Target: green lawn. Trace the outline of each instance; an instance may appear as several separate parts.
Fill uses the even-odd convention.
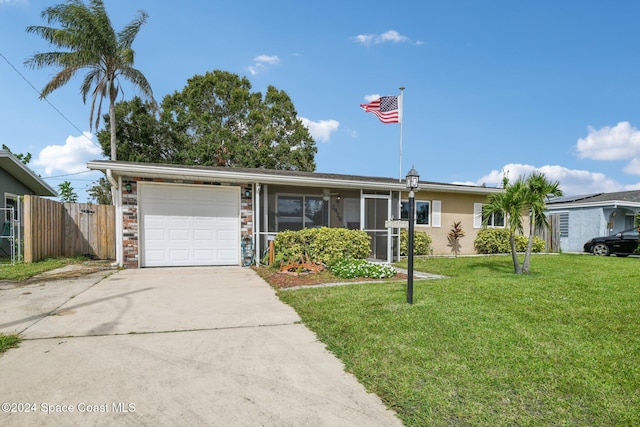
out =
[[[71,264],[81,263],[87,259],[83,257],[77,257],[75,258],[52,258],[37,262],[31,263],[18,262],[12,265],[10,264],[0,265],[0,280],[23,280],[39,274]]]
[[[378,394],[389,407],[395,410],[407,426],[529,426],[552,425],[581,426],[640,426],[640,259],[561,254],[533,256],[531,276],[515,276],[509,256],[417,259],[415,269],[447,275],[449,279],[414,281],[414,305],[406,305],[406,283],[382,283],[289,291],[279,291],[280,298],[294,307],[305,322],[370,392]]]

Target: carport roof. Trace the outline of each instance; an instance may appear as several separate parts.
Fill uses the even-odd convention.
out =
[[[0,150],[0,167],[32,191],[35,195],[42,196],[57,196],[57,192],[43,180],[39,177],[10,152],[6,150]]]
[[[239,168],[167,164],[95,160],[88,163],[88,168],[94,170],[109,171],[114,176],[149,178],[159,178],[177,180],[189,180],[209,182],[256,183],[301,186],[325,186],[335,188],[367,189],[393,191],[406,191],[406,185],[404,180],[390,178],[284,170],[277,170],[257,168]],[[420,189],[426,191],[483,194],[489,194],[503,191],[499,188],[420,181]]]

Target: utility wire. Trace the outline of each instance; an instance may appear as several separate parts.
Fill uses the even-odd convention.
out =
[[[0,51],[0,57],[2,57],[13,70],[37,93],[39,97],[45,101],[62,117],[74,128],[85,138],[95,145],[98,146],[92,139],[86,136],[85,132],[81,130],[54,105],[46,98],[41,98],[41,92],[18,70]]]

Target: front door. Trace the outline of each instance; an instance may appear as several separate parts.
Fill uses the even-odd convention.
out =
[[[370,245],[371,249],[370,258],[380,261],[391,262],[391,229],[385,228],[385,223],[391,216],[391,200],[390,195],[370,194],[362,194],[362,220],[364,231],[371,236],[371,241]]]

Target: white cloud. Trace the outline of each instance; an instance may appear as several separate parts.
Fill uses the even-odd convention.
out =
[[[623,168],[624,172],[629,174],[640,175],[640,157],[635,157],[637,158],[632,159],[630,163]]]
[[[55,173],[66,173],[68,174],[82,172],[87,170],[86,163],[90,160],[102,157],[102,151],[100,147],[92,141],[92,135],[89,131],[80,136],[69,136],[64,145],[50,145],[41,150],[37,158],[33,161],[34,165],[40,167],[43,171],[45,176],[49,176]]]
[[[630,163],[623,169],[626,173],[635,174],[640,174],[640,131],[629,123],[629,122],[618,122],[615,126],[605,126],[600,129],[588,128],[589,132],[585,138],[578,139],[576,146],[578,157],[583,158],[588,158],[596,160],[630,160]]]
[[[389,30],[381,34],[362,34],[352,37],[355,42],[363,45],[368,46],[372,44],[391,43],[397,44],[400,43],[411,43],[417,45],[421,45],[424,43],[421,41],[416,41],[414,42],[408,37],[399,33],[398,31],[394,30]]]
[[[558,181],[562,190],[565,195],[572,195],[621,191],[640,189],[640,183],[629,185],[624,185],[612,179],[608,178],[604,174],[590,171],[569,169],[565,167],[557,165],[547,165],[539,167],[525,164],[507,164],[500,170],[493,170],[472,184],[476,185],[480,185],[484,184],[490,187],[502,186],[503,171],[507,172],[509,180],[514,182],[518,177],[528,175],[535,171],[543,172],[549,181]]]
[[[380,98],[382,96],[378,94],[371,94],[369,95],[365,95],[364,98],[367,103],[368,103]]]
[[[14,5],[27,5],[28,1],[26,0],[0,0],[0,6],[5,5],[11,6]]]
[[[279,56],[272,56],[263,54],[257,56],[254,58],[255,64],[247,68],[252,75],[256,75],[264,72],[268,70],[268,65],[275,65],[279,64],[280,60]]]
[[[264,55],[265,54],[255,57],[254,59],[256,62],[272,64],[278,64],[280,60],[278,56],[274,56]]]
[[[312,121],[304,117],[300,117],[300,119],[304,125],[304,126],[308,128],[310,133],[314,139],[320,141],[325,142],[329,141],[331,134],[337,130],[340,124],[337,120],[328,120]]]
[[[391,42],[396,43],[401,43],[409,41],[409,38],[400,34],[394,30],[389,30],[382,34],[377,37],[376,40],[377,43]]]

